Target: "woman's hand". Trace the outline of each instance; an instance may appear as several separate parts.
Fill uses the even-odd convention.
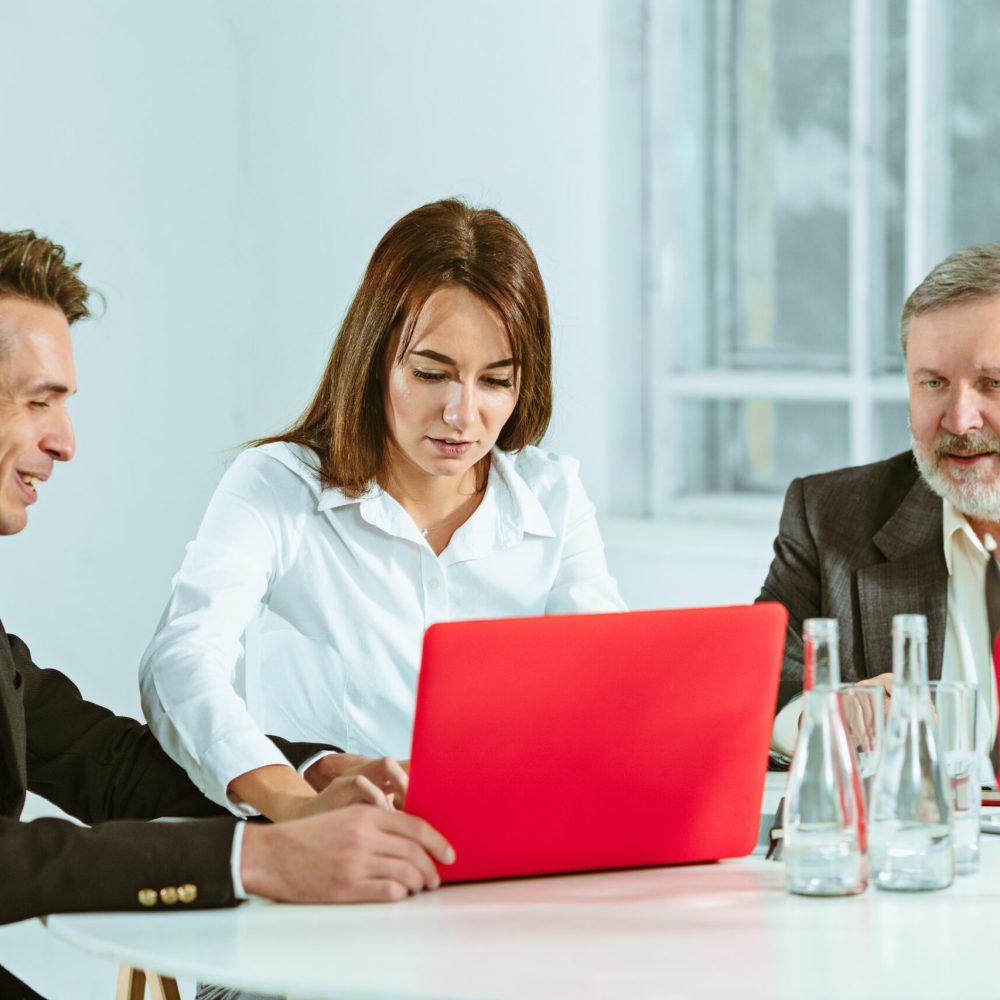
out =
[[[312,764],[305,772],[305,778],[313,788],[322,793],[333,783],[343,778],[363,778],[382,794],[391,805],[398,809],[402,809],[408,782],[408,761],[400,762],[391,757],[371,758],[352,754],[340,753],[326,755]],[[355,794],[362,795],[368,793],[360,788],[355,790]],[[360,797],[350,801],[363,801]]]

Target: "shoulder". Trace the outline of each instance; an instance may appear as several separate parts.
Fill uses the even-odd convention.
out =
[[[321,488],[311,451],[301,446],[284,442],[276,442],[246,449],[237,456],[223,478],[220,488],[276,491],[281,494],[305,492],[313,496],[319,496]]]
[[[794,482],[789,490],[789,500],[798,490],[810,521],[832,519],[841,524],[855,524],[860,528],[883,523],[895,512],[915,487],[926,492],[928,499],[934,499],[931,491],[922,484],[912,453],[907,451],[882,461],[805,477]]]
[[[558,454],[535,446],[529,446],[517,452],[495,451],[501,471],[518,478],[540,499],[561,495],[573,489],[580,482],[579,463],[576,459]]]

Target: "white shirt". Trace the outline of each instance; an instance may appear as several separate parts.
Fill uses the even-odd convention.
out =
[[[997,723],[997,688],[990,647],[989,628],[985,597],[985,577],[988,554],[966,518],[949,502],[943,501],[943,532],[945,561],[948,567],[947,618],[942,668],[942,679],[967,681],[978,686],[988,733],[995,734]]]
[[[985,576],[988,554],[964,515],[948,501],[943,500],[943,549],[948,572],[946,629],[942,665],[942,679],[967,681],[977,685],[984,711],[982,717],[990,734],[996,734],[997,716],[997,688],[990,650],[989,630],[985,599]],[[800,696],[788,702],[777,715],[772,732],[772,748],[789,756],[794,748],[801,708]]]
[[[426,627],[438,621],[619,610],[625,608],[607,568],[594,510],[579,479],[576,462],[532,447],[513,455],[494,450],[483,502],[438,557],[398,501],[376,487],[359,499],[349,499],[338,489],[322,489],[304,448],[279,442],[241,453],[218,485],[195,540],[189,544],[164,615],[139,667],[143,710],[157,739],[208,797],[242,815],[251,810],[227,800],[226,787],[238,775],[263,765],[287,763],[263,732],[294,739],[327,742],[364,755],[408,757],[422,639]],[[245,704],[234,689],[235,671],[245,648]],[[475,669],[475,650],[470,650],[470,669]]]

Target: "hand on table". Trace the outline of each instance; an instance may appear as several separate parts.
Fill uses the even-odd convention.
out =
[[[268,826],[249,824],[245,830],[241,862],[241,876],[246,892],[278,901],[306,903],[371,902],[400,900],[413,893],[437,888],[440,882],[433,858],[445,865],[454,862],[454,851],[439,833],[421,819],[398,812],[357,804],[333,811]]]
[[[332,784],[342,779],[362,779],[380,792],[388,803],[398,809],[402,809],[408,782],[408,761],[400,762],[391,757],[371,758],[354,754],[341,753],[326,755],[310,766],[304,774],[309,784],[323,796]],[[363,786],[355,785],[356,797],[349,801],[375,801],[363,798]],[[338,808],[337,804],[329,804],[325,808]]]
[[[843,700],[845,720],[852,745],[861,753],[871,754],[874,750],[876,727],[874,716],[874,701],[868,698],[845,698]],[[883,722],[888,715],[893,683],[893,674],[889,672],[857,682],[858,687],[881,687],[883,694]]]

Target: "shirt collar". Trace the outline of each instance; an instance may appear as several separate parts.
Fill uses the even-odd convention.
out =
[[[982,543],[969,523],[965,515],[947,500],[942,500],[943,506],[943,515],[942,519],[944,555],[949,575],[953,573],[953,557],[954,547],[959,544],[971,545],[973,550],[980,554],[984,563],[988,556]]]
[[[491,456],[490,472],[483,501],[467,522],[457,531],[447,552],[456,544],[455,559],[474,558],[496,549],[508,548],[519,542],[525,534],[554,538],[555,532],[541,502],[517,470],[514,457],[494,447]],[[421,537],[411,519],[395,500],[373,483],[365,493],[355,498],[347,497],[338,487],[320,490],[317,501],[317,510],[332,510],[354,504],[359,505],[362,518],[375,526],[399,536],[417,539]]]

